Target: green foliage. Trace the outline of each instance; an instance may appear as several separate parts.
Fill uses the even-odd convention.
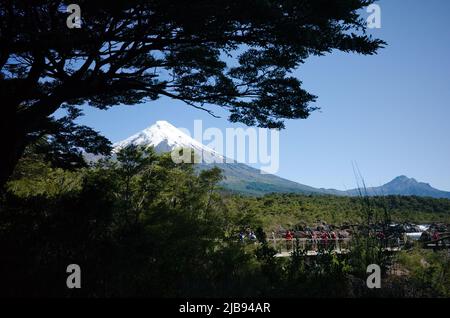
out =
[[[100,162],[94,167],[73,172],[62,171],[42,164],[45,169],[30,171],[35,164],[28,165],[24,163],[21,169],[28,172],[27,178],[22,178],[11,182],[9,191],[2,199],[0,218],[0,245],[4,254],[3,270],[11,274],[3,292],[11,294],[28,294],[63,295],[69,293],[65,287],[64,267],[74,262],[86,270],[85,287],[79,292],[84,295],[102,295],[106,296],[137,295],[161,296],[204,295],[215,284],[221,284],[218,280],[208,280],[221,270],[223,279],[227,277],[225,269],[216,269],[221,260],[216,260],[216,255],[229,255],[231,250],[237,251],[236,259],[248,259],[244,252],[233,243],[226,240],[223,207],[214,187],[220,178],[220,170],[205,171],[196,177],[190,165],[174,165],[169,155],[157,156],[152,149],[126,148],[117,154],[117,161],[108,160]],[[71,180],[78,186],[56,187],[66,178]]]
[[[335,225],[350,224],[367,224],[367,209],[371,211],[373,220],[383,221],[387,218],[395,222],[414,222],[418,223],[439,222],[450,222],[450,200],[428,198],[393,196],[368,198],[370,204],[365,203],[363,199],[358,197],[346,197],[315,195],[285,194],[271,194],[263,197],[229,196],[227,200],[229,207],[236,210],[244,211],[257,217],[259,224],[267,230],[275,229],[280,225],[291,229],[301,224],[314,225],[319,220]]]
[[[40,195],[49,198],[56,197],[62,194],[81,190],[82,178],[83,173],[82,170],[76,171],[71,171],[60,168],[52,168],[50,163],[42,161],[38,158],[32,156],[30,157],[26,157],[20,161],[11,180],[7,183],[7,189],[19,197],[27,197],[35,195]]]
[[[346,256],[334,254],[329,250],[325,248],[319,248],[317,256],[313,257],[307,256],[307,251],[301,249],[300,245],[296,241],[294,250],[291,257],[284,261],[283,266],[277,270],[283,275],[283,288],[277,292],[279,297],[336,297],[348,295],[349,291],[348,276],[351,270]]]
[[[450,297],[450,259],[448,251],[443,251],[437,252],[416,247],[411,250],[401,252],[398,258],[398,261],[409,274],[410,296],[419,297]]]
[[[296,243],[292,256],[287,258],[274,257],[276,252],[267,241],[266,233],[275,224],[296,224],[316,218],[340,220],[342,212],[347,221],[365,220],[366,208],[357,198],[347,198],[288,195],[273,195],[257,198],[234,196],[221,192],[217,185],[222,178],[220,169],[203,170],[197,175],[191,165],[173,163],[169,154],[157,155],[152,148],[128,147],[108,159],[102,160],[91,167],[67,170],[53,167],[40,156],[30,155],[21,161],[0,202],[0,249],[2,253],[0,271],[7,274],[2,282],[1,294],[11,296],[90,296],[225,297],[229,296],[314,297],[386,296],[387,290],[371,292],[364,288],[367,264],[378,263],[386,276],[392,260],[382,249],[379,241],[369,236],[356,236],[351,245],[351,254],[333,254],[330,246],[319,246],[318,255],[312,258]],[[396,283],[397,291],[389,290],[394,296],[405,295],[409,288],[419,296],[448,295],[449,258],[441,253],[428,253],[424,256],[427,266],[423,267],[415,254],[401,254],[400,261],[411,273],[411,281]],[[82,267],[83,287],[80,291],[66,289],[66,265],[74,263]],[[255,229],[258,242],[244,243],[238,241],[237,233],[247,228]],[[408,207],[429,202],[424,199],[401,199],[393,197],[390,206]],[[446,201],[437,200],[432,203],[434,209],[445,209]],[[370,203],[370,212],[377,211],[377,199]],[[335,214],[327,212],[332,207],[338,209]],[[353,208],[348,214],[344,213],[348,207]]]
[[[355,235],[352,239],[349,257],[349,264],[352,269],[352,273],[363,280],[367,275],[367,267],[371,264],[377,264],[381,269],[382,273],[386,273],[389,267],[392,263],[392,253],[385,251],[383,241],[377,239],[373,237],[369,237],[361,235]]]

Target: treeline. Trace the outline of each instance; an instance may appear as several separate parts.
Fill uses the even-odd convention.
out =
[[[345,224],[358,224],[366,220],[367,209],[371,210],[375,219],[385,219],[386,215],[394,222],[412,222],[417,223],[450,222],[450,200],[419,197],[413,196],[393,196],[362,198],[358,197],[349,197],[314,195],[284,194],[272,194],[262,197],[235,196],[228,196],[229,204],[241,212],[255,216],[263,227],[269,230],[280,225],[284,227],[293,228],[298,225],[313,225],[320,221],[324,221],[330,224],[340,225]]]
[[[118,154],[116,160],[103,160],[93,167],[70,170],[58,168],[34,156],[23,159],[15,172],[16,179],[8,183],[9,190],[3,194],[0,212],[0,269],[3,274],[1,294],[12,296],[174,296],[203,295],[228,293],[228,282],[235,282],[232,277],[246,261],[238,259],[247,256],[232,252],[236,247],[232,244],[225,244],[227,237],[234,232],[232,218],[222,206],[220,196],[213,190],[220,179],[220,170],[206,171],[197,176],[190,165],[174,165],[169,155],[157,155],[150,149],[127,148]],[[66,267],[69,263],[81,266],[83,287],[77,291],[66,288]]]
[[[390,296],[407,296],[411,288],[404,284],[376,291],[367,290],[365,283],[367,265],[374,263],[382,265],[384,276],[391,260],[390,255],[383,254],[377,241],[359,237],[351,254],[345,255],[320,254],[317,258],[308,258],[299,248],[292,258],[278,259],[273,257],[275,252],[266,241],[265,234],[273,224],[312,222],[318,217],[331,221],[353,220],[342,215],[354,216],[357,222],[358,198],[315,197],[288,195],[270,195],[263,198],[253,198],[224,195],[217,186],[222,178],[220,169],[213,169],[196,174],[192,165],[175,165],[169,155],[157,155],[153,150],[132,147],[121,150],[115,157],[99,161],[93,166],[62,167],[38,154],[30,152],[22,159],[0,200],[0,270],[3,275],[0,296],[53,296],[126,297],[131,296],[164,297],[234,297],[267,296],[271,297]],[[82,289],[68,289],[66,285],[68,264],[77,264],[81,267]],[[237,234],[246,227],[255,230],[259,244],[246,245],[238,241]]]

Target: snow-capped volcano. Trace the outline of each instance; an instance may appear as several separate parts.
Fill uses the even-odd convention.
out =
[[[275,192],[293,192],[310,193],[323,191],[287,180],[271,174],[262,174],[260,170],[251,167],[245,164],[230,160],[198,141],[192,138],[181,130],[175,127],[166,121],[157,121],[155,124],[128,138],[113,145],[113,153],[117,153],[121,149],[130,145],[141,146],[153,146],[156,152],[160,153],[169,152],[175,149],[184,148],[193,149],[197,157],[202,159],[196,166],[197,171],[214,167],[219,167],[223,172],[225,179],[221,184],[223,187],[233,191],[251,194],[259,194]]]
[[[210,163],[213,162],[224,162],[224,157],[214,150],[202,144],[168,122],[166,121],[157,121],[155,124],[124,140],[113,144],[113,153],[117,153],[121,149],[130,145],[139,146],[153,146],[156,152],[160,153],[169,152],[175,149],[186,148],[193,150],[197,156],[199,156],[204,159],[202,161]]]
[[[245,164],[227,160],[222,155],[186,134],[166,121],[157,121],[155,124],[128,138],[113,145],[113,154],[125,147],[130,145],[141,146],[153,146],[157,153],[170,152],[175,149],[188,148],[194,150],[196,157],[203,159],[195,166],[198,171],[216,166],[222,169],[225,179],[220,183],[223,187],[231,191],[245,194],[258,195],[270,193],[283,193],[324,194],[343,196],[359,196],[359,189],[344,191],[330,189],[320,189],[301,184],[270,174],[261,174],[261,171]],[[450,192],[441,191],[433,188],[428,184],[420,183],[415,180],[402,176],[380,187],[367,188],[367,195],[408,195],[425,196],[439,198],[450,198]]]

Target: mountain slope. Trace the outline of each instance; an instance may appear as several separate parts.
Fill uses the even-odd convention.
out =
[[[371,196],[382,195],[411,195],[428,197],[437,198],[450,198],[450,192],[441,191],[432,187],[427,183],[419,182],[413,178],[409,178],[405,176],[400,176],[387,183],[381,186],[377,187],[373,187],[367,188],[367,194]],[[347,191],[347,195],[354,196],[358,195],[359,193],[358,189],[355,189]]]
[[[209,169],[215,166],[221,168],[226,179],[221,184],[221,186],[231,191],[251,195],[262,195],[270,193],[291,193],[314,194],[335,194],[333,190],[319,189],[298,183],[270,174],[261,174],[259,170],[241,163],[225,163],[221,164],[198,164],[198,170]]]
[[[208,169],[214,167],[218,167],[223,170],[225,179],[220,185],[226,189],[244,194],[255,195],[259,195],[276,192],[279,193],[302,193],[306,194],[317,193],[327,193],[326,190],[317,189],[269,174],[261,174],[259,170],[238,162],[227,163],[224,157],[212,149],[207,147],[184,133],[166,121],[157,121],[154,125],[128,138],[113,145],[113,153],[117,152],[121,149],[129,145],[153,146],[157,153],[168,152],[176,148],[190,148],[194,150],[197,155],[202,155],[205,162],[220,162],[211,164],[202,162],[196,165],[198,170]]]
[[[168,152],[177,148],[192,148],[198,156],[202,156],[205,161],[196,165],[198,171],[216,166],[223,170],[225,179],[221,184],[222,187],[231,191],[249,195],[263,195],[269,193],[291,193],[314,194],[324,194],[342,196],[359,196],[359,190],[355,189],[344,191],[329,189],[321,189],[308,186],[273,175],[269,174],[261,174],[259,170],[244,164],[235,162],[231,163],[226,163],[226,158],[215,151],[192,138],[166,121],[157,121],[154,125],[124,140],[113,145],[113,154],[129,145],[153,146],[157,152]],[[405,176],[400,176],[382,186],[369,188],[367,190],[367,194],[371,196],[382,195],[409,195],[424,196],[436,198],[450,198],[450,192],[441,191],[432,187],[428,184],[419,182]],[[204,162],[220,162],[220,163],[209,164]]]
[[[196,154],[201,155],[210,162],[217,161],[224,161],[224,157],[219,154],[215,151],[203,145],[166,121],[157,121],[155,124],[128,138],[113,145],[113,152],[115,153],[125,147],[130,145],[153,146],[156,152],[160,153],[165,152],[169,152],[177,148],[189,148],[194,150]]]

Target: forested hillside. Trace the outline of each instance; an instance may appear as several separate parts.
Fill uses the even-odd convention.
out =
[[[33,151],[28,152],[18,165],[6,191],[0,197],[0,246],[1,254],[0,271],[5,273],[0,294],[10,296],[131,296],[186,297],[263,296],[280,297],[367,296],[370,290],[354,290],[355,284],[364,286],[367,264],[383,264],[385,270],[390,259],[379,253],[379,243],[370,237],[355,241],[356,248],[349,255],[322,254],[312,259],[305,258],[301,251],[289,258],[279,259],[273,257],[276,253],[266,239],[267,233],[279,226],[294,228],[302,224],[314,224],[318,220],[337,224],[362,222],[367,209],[367,201],[375,215],[387,211],[395,221],[431,222],[449,220],[450,201],[409,197],[363,198],[353,198],[326,196],[270,195],[263,197],[249,197],[226,193],[218,187],[221,177],[220,169],[206,170],[197,175],[191,165],[175,165],[169,155],[158,155],[153,150],[130,147],[119,151],[116,160],[103,160],[90,167],[62,167]],[[66,268],[67,264],[79,264],[83,273],[83,289],[71,290],[66,288]],[[430,280],[423,280],[419,277],[415,288],[422,293],[421,284],[431,281],[440,288],[438,295],[448,295],[450,287],[434,277],[445,274],[446,259],[439,259],[443,266],[434,268]],[[406,296],[412,288],[409,281],[397,283],[394,296]],[[237,238],[239,233],[249,228],[256,233],[256,239],[250,242],[242,242]],[[381,296],[390,296],[391,288],[378,291]],[[405,264],[415,264],[405,256]]]
[[[232,195],[228,199],[228,204],[237,210],[250,215],[255,215],[266,229],[279,225],[292,227],[298,224],[314,225],[318,220],[333,224],[340,225],[344,223],[361,223],[365,215],[361,197],[351,197],[316,195],[280,194],[271,194],[263,197],[252,197]],[[413,196],[388,196],[384,197],[374,197],[368,198],[370,206],[376,216],[382,217],[386,211],[393,222],[412,222],[417,223],[450,222],[450,200],[419,197]]]

